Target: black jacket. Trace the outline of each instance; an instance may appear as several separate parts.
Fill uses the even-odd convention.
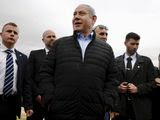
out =
[[[76,41],[76,36],[65,37],[57,40],[49,54],[44,61],[42,65],[40,70],[41,80],[40,86],[44,92],[43,97],[44,95],[44,104],[49,104],[49,110],[53,119],[59,120],[68,119],[70,120],[75,119],[95,120],[104,119],[105,107],[111,106],[113,107],[116,96],[116,92],[115,88],[116,84],[117,66],[116,68],[113,52],[110,46],[103,41],[94,39],[91,41],[86,49],[84,60],[82,58],[81,49],[79,44],[77,40]]]
[[[24,108],[27,109],[31,109],[33,108],[33,104],[32,101],[34,101],[36,96],[39,95],[40,95],[41,91],[39,90],[38,85],[40,81],[39,76],[39,70],[42,63],[46,56],[46,52],[45,49],[41,49],[39,50],[35,50],[31,51],[29,57],[27,66],[27,70],[25,78],[24,93]]]
[[[16,83],[17,93],[11,97],[11,101],[10,100],[10,98],[5,98],[5,96],[3,100],[6,101],[10,101],[10,102],[4,102],[0,101],[0,113],[2,114],[6,112],[8,113],[8,112],[12,111],[13,116],[14,114],[20,118],[21,113],[22,101],[23,90],[24,84],[24,79],[26,71],[27,58],[28,57],[19,51],[15,49],[16,61],[15,59],[17,66],[17,70]]]
[[[133,94],[130,96],[132,100],[132,104],[136,118],[136,120],[150,120],[152,117],[152,99],[151,95],[152,91],[155,86],[154,77],[154,69],[153,65],[151,61],[148,57],[142,56],[138,54],[137,55],[137,59],[133,69],[132,75],[130,81],[132,83],[137,86],[138,89],[138,93],[134,94]],[[119,71],[119,79],[120,83],[124,81],[125,81],[125,68],[124,59],[124,55],[122,55],[118,57],[117,56],[116,60]],[[120,104],[121,108],[120,113],[122,116],[126,116],[128,114],[127,111],[127,103],[126,94],[120,94]]]

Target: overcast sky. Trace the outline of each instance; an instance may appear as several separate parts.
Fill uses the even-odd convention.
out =
[[[72,22],[73,12],[77,5],[82,4],[88,4],[95,8],[96,14],[98,18],[96,24],[103,24],[107,26],[109,30],[108,42],[112,47],[116,56],[123,54],[125,50],[124,42],[126,34],[130,32],[134,32],[138,33],[141,37],[140,43],[139,47],[138,52],[151,58],[153,62],[157,67],[158,63],[158,55],[160,52],[160,6],[160,0],[0,0],[0,29],[6,22],[15,22],[19,26],[20,30],[20,38],[17,43],[16,48],[27,54],[32,50],[43,48],[44,46],[41,40],[42,38],[42,34],[45,30],[50,29],[54,30],[58,37],[68,36],[72,34]]]

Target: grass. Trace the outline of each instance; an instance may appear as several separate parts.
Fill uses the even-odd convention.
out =
[[[23,108],[22,107],[21,118],[22,119],[16,119],[19,120],[26,120],[26,115]]]

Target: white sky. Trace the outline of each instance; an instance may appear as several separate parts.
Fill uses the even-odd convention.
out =
[[[80,4],[88,4],[95,8],[96,13],[98,18],[96,24],[102,24],[106,25],[109,29],[109,35],[108,42],[112,47],[116,56],[122,55],[125,50],[124,41],[126,34],[130,32],[134,32],[138,33],[141,37],[139,48],[138,52],[151,58],[153,62],[157,67],[158,63],[158,55],[160,52],[160,36],[159,38],[160,32],[160,0],[0,0],[0,29],[6,22],[15,22],[19,26],[20,30],[20,38],[17,43],[16,48],[27,54],[32,50],[35,49],[43,48],[44,46],[41,40],[42,33],[47,29],[51,29],[55,31],[58,37],[62,37],[67,35],[67,36],[72,34],[72,18],[74,9]]]

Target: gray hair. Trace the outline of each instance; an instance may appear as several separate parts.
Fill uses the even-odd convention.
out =
[[[80,7],[81,5],[86,7],[88,10],[90,15],[92,16],[96,16],[95,9],[89,5],[85,4],[81,4]]]
[[[108,28],[104,25],[100,24],[100,25],[95,26],[94,30],[96,30],[98,28],[108,30]]]

